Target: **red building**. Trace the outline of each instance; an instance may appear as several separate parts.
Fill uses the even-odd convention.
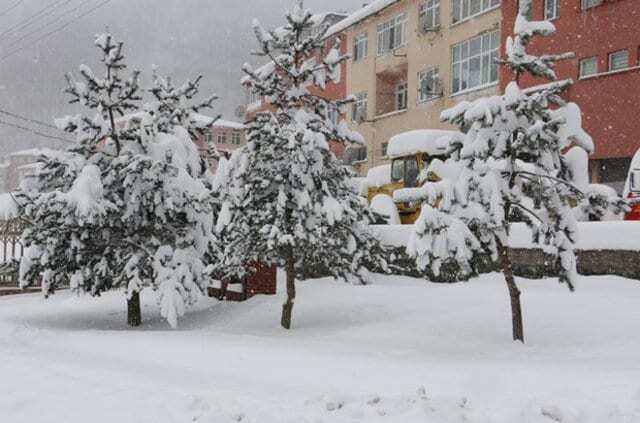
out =
[[[246,135],[245,126],[240,123],[218,119],[208,131],[194,141],[198,148],[202,157],[208,161],[212,172],[217,171],[217,161],[208,157],[209,147],[214,146],[221,155],[224,154],[228,155],[246,143]]]
[[[332,82],[328,82],[322,91],[316,85],[309,88],[310,93],[331,101],[346,99],[346,81],[347,73],[346,62],[341,63],[341,79],[336,83]],[[240,80],[246,91],[247,101],[245,120],[249,121],[258,113],[270,110],[270,104],[254,92],[251,86],[251,78],[245,77]],[[344,19],[346,15],[339,13],[325,13],[312,16],[314,26],[311,32],[319,30],[325,25],[332,25]],[[341,43],[340,50],[341,55],[345,55],[349,52],[346,43],[346,37],[342,34],[336,34],[329,37],[325,40],[324,53],[333,48],[339,38]],[[331,149],[338,158],[341,158],[346,147],[342,143],[332,142],[330,144]],[[267,69],[271,64],[269,63],[256,70],[257,73]],[[339,118],[345,118],[336,113],[332,116],[337,122]]]
[[[590,174],[592,182],[608,184],[621,191],[628,172],[631,159],[640,146],[640,0],[533,0],[533,20],[550,19],[557,28],[557,33],[550,37],[539,37],[532,43],[530,51],[534,54],[574,52],[577,58],[559,63],[557,69],[558,79],[572,79],[576,82],[567,92],[565,99],[579,105],[583,113],[583,127],[594,139],[596,148],[590,162]],[[511,35],[518,8],[518,1],[508,0],[502,2],[502,47],[506,38]],[[501,87],[506,86],[514,77],[504,66],[501,75]],[[523,87],[546,82],[525,76],[520,82]]]

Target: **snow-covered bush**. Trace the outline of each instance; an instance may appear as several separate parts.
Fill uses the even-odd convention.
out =
[[[624,218],[624,214],[630,211],[630,207],[628,202],[620,197],[614,189],[606,185],[598,184],[589,184],[584,192],[584,195],[578,205],[574,210],[576,217],[579,221],[610,221],[621,220]]]
[[[222,198],[222,207],[216,230],[223,240],[225,251],[221,271],[228,275],[243,276],[253,263],[259,262],[284,267],[287,275],[287,302],[283,305],[282,326],[290,329],[295,292],[295,280],[308,277],[312,269],[320,268],[336,277],[363,276],[361,270],[371,262],[381,263],[380,246],[367,227],[373,216],[351,185],[352,172],[339,161],[329,148],[329,141],[347,143],[362,143],[362,136],[349,130],[344,119],[335,125],[329,117],[332,110],[343,112],[347,101],[331,101],[313,93],[311,87],[322,89],[331,81],[339,82],[341,65],[347,58],[341,55],[339,43],[324,52],[325,27],[317,32],[309,31],[313,25],[312,15],[298,2],[291,13],[287,13],[285,26],[269,31],[264,30],[256,20],[253,27],[260,46],[259,55],[271,61],[258,72],[245,65],[244,70],[254,90],[271,104],[273,112],[259,113],[248,125],[248,144],[233,155],[220,173],[217,185],[225,188]]]
[[[493,260],[500,260],[511,299],[514,340],[524,341],[520,296],[513,274],[509,255],[508,236],[510,224],[515,221],[524,221],[531,226],[535,241],[546,244],[555,250],[561,280],[573,291],[576,272],[576,265],[573,248],[577,235],[572,205],[583,194],[572,182],[571,167],[562,152],[572,144],[591,154],[594,147],[591,139],[581,127],[581,112],[576,104],[566,102],[559,96],[571,85],[572,81],[556,81],[555,62],[572,54],[535,56],[527,53],[527,47],[534,37],[552,35],[555,31],[554,25],[547,21],[530,22],[527,17],[532,7],[531,0],[521,0],[519,13],[514,26],[514,36],[507,39],[505,64],[515,72],[515,81],[508,84],[504,94],[469,102],[465,101],[442,113],[443,120],[460,127],[465,134],[464,139],[453,143],[450,153],[453,161],[460,165],[460,173],[455,179],[447,178],[435,183],[426,183],[422,188],[397,191],[395,201],[423,201],[422,213],[415,226],[408,250],[421,267],[431,266],[436,270],[446,261],[455,260],[467,277],[474,272],[474,258],[477,254],[489,252]],[[517,82],[523,72],[553,81],[527,90],[521,89]]]
[[[202,108],[211,106],[212,98],[197,106],[187,106],[198,90],[198,80],[177,88],[158,76],[154,77],[154,101],[142,106],[138,72],[133,72],[130,78],[124,79],[125,65],[122,42],[115,42],[111,34],[101,34],[95,41],[101,52],[104,71],[101,77],[86,65],[80,67],[81,79],[67,74],[68,87],[66,92],[92,115],[68,117],[55,121],[60,128],[76,135],[77,143],[62,153],[44,161],[33,190],[20,192],[17,197],[30,224],[23,237],[28,250],[21,264],[21,285],[26,286],[42,280],[42,291],[49,296],[60,284],[69,283],[73,290],[98,295],[109,289],[121,289],[127,296],[130,325],[139,325],[141,320],[139,293],[144,287],[151,287],[157,292],[163,315],[173,327],[187,305],[200,296],[209,283],[205,268],[216,247],[212,234],[214,216],[211,195],[202,179],[203,165],[191,135],[213,124],[214,118],[205,119],[197,112]]]

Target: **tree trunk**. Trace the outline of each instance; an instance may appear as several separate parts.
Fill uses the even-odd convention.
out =
[[[129,326],[134,327],[140,326],[141,322],[141,314],[140,297],[140,293],[136,291],[132,294],[131,298],[127,300],[127,307],[128,311],[127,322]]]
[[[512,317],[512,324],[513,340],[524,343],[523,324],[523,319],[520,298],[521,292],[516,284],[513,272],[511,261],[509,255],[509,249],[498,240],[497,240],[502,269],[508,289],[510,297]]]
[[[287,300],[283,305],[281,323],[282,327],[288,330],[291,328],[292,312],[293,307],[296,293],[295,288],[295,266],[294,259],[292,255],[290,255],[286,262],[286,280]]]

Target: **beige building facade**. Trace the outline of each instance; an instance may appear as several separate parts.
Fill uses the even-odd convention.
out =
[[[386,148],[388,140],[393,136],[406,131],[418,129],[455,129],[440,121],[441,112],[461,101],[498,93],[499,66],[493,62],[499,55],[500,25],[501,17],[500,0],[376,0],[335,26],[330,31],[344,33],[352,56],[347,65],[347,95],[357,98],[348,117],[352,127],[363,135],[367,144],[366,149],[350,147],[345,160],[362,175],[370,168],[388,163]]]

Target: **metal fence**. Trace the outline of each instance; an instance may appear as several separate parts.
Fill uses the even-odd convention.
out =
[[[18,263],[24,252],[20,239],[25,226],[21,219],[17,218],[9,220],[0,220],[0,286],[18,286]]]

